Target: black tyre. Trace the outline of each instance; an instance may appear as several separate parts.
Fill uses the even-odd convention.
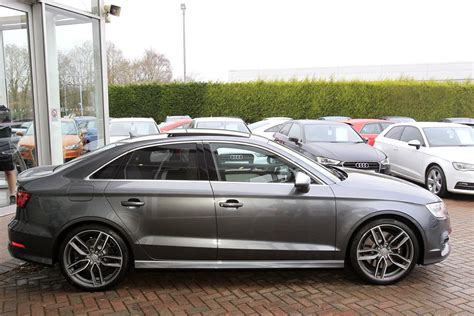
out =
[[[430,167],[426,173],[425,180],[425,187],[432,193],[441,197],[445,196],[447,193],[447,187],[445,175],[442,169],[437,165],[435,165]]]
[[[123,239],[113,230],[105,226],[97,224],[86,225],[72,229],[66,236],[60,246],[58,259],[62,273],[69,282],[80,289],[88,291],[101,291],[112,287],[120,282],[127,272],[130,258],[128,249]]]
[[[355,235],[350,246],[350,261],[352,266],[359,276],[370,283],[382,285],[392,284],[401,280],[409,274],[415,265],[418,259],[419,247],[416,236],[412,230],[402,222],[392,219],[379,219],[368,223],[361,227]]]

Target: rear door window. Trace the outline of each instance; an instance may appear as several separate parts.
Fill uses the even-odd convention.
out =
[[[388,138],[396,140],[400,140],[403,130],[406,127],[402,126],[397,126],[388,131],[384,136],[386,138]]]
[[[290,123],[286,123],[281,129],[279,132],[281,134],[287,136],[293,123],[291,121]]]

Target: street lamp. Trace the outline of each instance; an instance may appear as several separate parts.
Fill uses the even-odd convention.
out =
[[[183,3],[181,4],[181,8],[183,15],[183,60],[184,64],[183,73],[183,81],[186,82],[186,46],[185,27],[185,13],[186,7],[185,3]]]

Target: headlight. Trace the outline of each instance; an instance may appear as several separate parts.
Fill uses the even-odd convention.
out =
[[[474,164],[465,163],[459,162],[452,162],[453,166],[456,170],[463,171],[474,171]]]
[[[324,157],[318,157],[320,156],[316,157],[316,161],[319,163],[326,165],[337,165],[341,163],[341,161],[334,159],[332,159]]]
[[[74,145],[65,146],[64,149],[69,150],[74,150],[79,149],[80,145],[78,144],[72,144]]]
[[[448,211],[444,202],[437,202],[435,203],[427,204],[426,206],[429,211],[438,219],[446,219],[448,216]]]
[[[390,164],[389,159],[387,156],[385,159],[381,161],[381,164],[384,165],[389,165]]]

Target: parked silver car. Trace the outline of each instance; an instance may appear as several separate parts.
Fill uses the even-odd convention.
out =
[[[262,137],[237,132],[202,130],[188,130],[125,140],[99,149],[61,166],[48,166],[29,169],[20,175],[16,215],[9,225],[9,250],[13,257],[50,265],[58,262],[66,279],[79,288],[90,290],[103,290],[117,284],[125,275],[129,267],[144,268],[342,268],[347,261],[363,279],[375,284],[391,284],[407,276],[416,264],[432,264],[445,259],[449,253],[449,218],[445,205],[438,197],[415,185],[391,177],[335,168],[328,169],[298,153]]]

